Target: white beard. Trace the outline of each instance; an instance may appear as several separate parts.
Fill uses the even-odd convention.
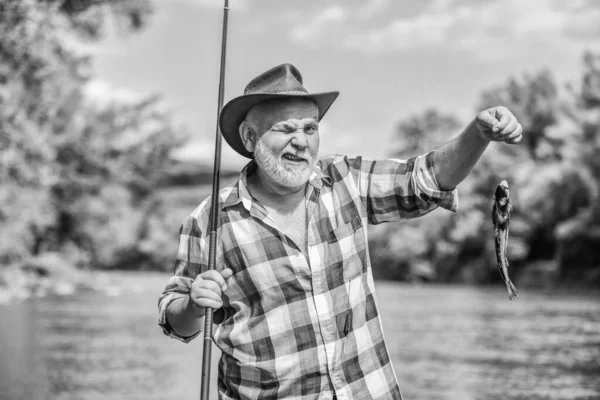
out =
[[[280,154],[289,153],[306,159],[308,163],[301,162],[296,165],[292,164],[284,165],[283,161],[281,156],[276,155],[272,149],[263,143],[259,137],[254,150],[254,158],[259,168],[268,176],[273,180],[283,186],[294,188],[300,187],[308,182],[317,155],[313,156],[307,151],[300,152],[296,151],[290,146],[286,147]]]

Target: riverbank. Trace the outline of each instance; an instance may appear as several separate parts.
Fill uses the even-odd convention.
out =
[[[40,298],[53,295],[64,296],[73,296],[85,291],[101,293],[110,296],[119,296],[126,292],[138,293],[145,289],[142,281],[137,282],[137,277],[142,278],[149,274],[158,276],[162,276],[165,284],[169,274],[165,272],[134,271],[112,270],[108,271],[90,270],[83,270],[72,267],[67,267],[63,270],[69,270],[69,274],[41,275],[13,266],[0,270],[0,306],[33,298]],[[516,282],[517,287],[521,294],[534,293],[551,293],[558,295],[576,290],[581,294],[598,295],[599,289],[593,286],[582,286],[571,283],[557,284],[550,284],[547,280],[541,279],[534,282],[524,279]],[[420,281],[402,282],[390,280],[378,279],[377,282],[393,284],[398,283],[418,287],[438,287],[464,285],[475,289],[488,290],[504,290],[503,283],[480,285],[482,284],[426,282]],[[125,281],[121,280],[124,275],[130,277]]]
[[[107,271],[84,269],[78,268],[59,253],[46,253],[36,257],[33,257],[22,263],[8,266],[3,266],[0,270],[0,305],[33,297],[44,297],[50,295],[72,295],[79,291],[96,291],[111,296],[119,295],[126,288],[119,280],[118,275]],[[141,287],[132,287],[134,291],[140,291]]]
[[[118,279],[119,272],[133,276],[143,276],[143,271],[128,270],[127,272],[119,270],[103,270],[78,268],[68,257],[56,252],[48,252],[29,259],[17,265],[3,266],[0,270],[0,305],[33,297],[44,297],[48,295],[72,295],[81,290],[99,291],[109,295],[117,295],[123,291],[131,289]],[[531,290],[554,291],[563,289],[568,290],[575,289],[597,291],[600,271],[596,269],[589,269],[585,271],[587,275],[579,275],[570,279],[568,274],[561,275],[556,263],[534,263],[528,267],[515,271],[511,271],[511,277],[519,290]],[[475,287],[482,287],[467,276],[462,276],[452,284],[465,284]],[[432,284],[443,285],[447,283],[416,279],[407,282],[415,284]],[[379,280],[387,281],[389,280],[377,275],[379,265],[373,265],[375,277]],[[494,286],[502,287],[503,283],[499,279],[496,283],[482,286]]]

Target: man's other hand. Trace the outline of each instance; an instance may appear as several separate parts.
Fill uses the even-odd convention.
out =
[[[504,142],[511,144],[519,143],[522,139],[523,129],[521,125],[513,114],[506,107],[500,106],[487,109],[478,113],[476,119],[477,126],[482,137],[488,140]]]
[[[227,289],[226,280],[230,278],[233,273],[231,269],[227,268],[219,272],[215,270],[206,271],[198,275],[197,276],[192,284],[189,296],[189,304],[194,307],[203,314],[204,308],[209,307],[215,309],[222,307],[222,292]]]

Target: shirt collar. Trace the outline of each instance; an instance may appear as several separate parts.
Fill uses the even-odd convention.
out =
[[[238,180],[234,185],[231,191],[222,204],[221,209],[222,209],[236,205],[240,203],[245,203],[245,207],[249,209],[253,199],[247,187],[247,177],[255,173],[257,166],[255,161],[251,160],[242,170]],[[309,184],[317,190],[320,190],[324,184],[330,186],[332,185],[332,179],[324,174],[320,167],[320,162],[313,169],[309,178]]]
[[[320,167],[320,163],[317,163],[310,175],[309,182],[315,189],[321,189],[324,184],[328,186],[332,186],[332,179],[324,174]]]

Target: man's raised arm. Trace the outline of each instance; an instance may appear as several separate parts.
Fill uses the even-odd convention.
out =
[[[505,107],[494,107],[480,112],[476,117],[459,136],[446,143],[434,153],[434,169],[440,190],[451,190],[464,180],[471,171],[487,147],[490,141],[504,142],[514,144],[520,142],[522,138],[523,128],[514,115]]]

